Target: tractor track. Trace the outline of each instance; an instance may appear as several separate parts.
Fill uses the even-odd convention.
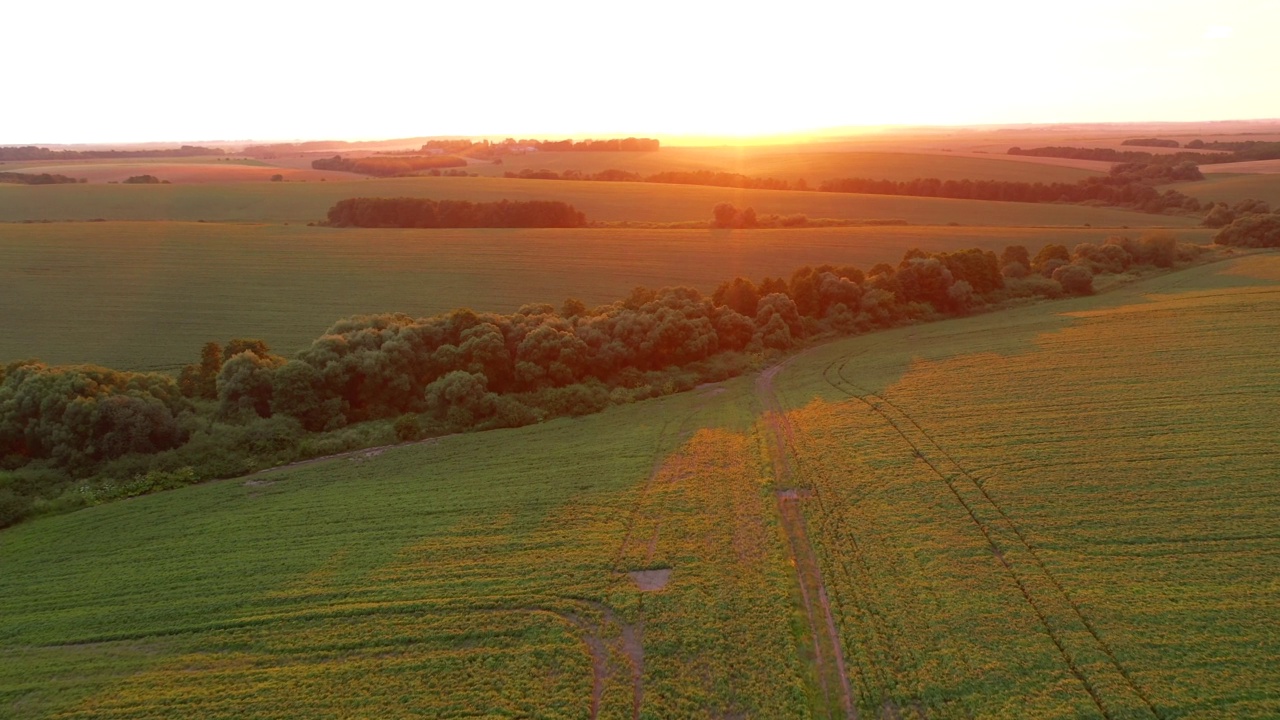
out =
[[[983,501],[993,509],[1021,547],[1079,621],[1124,682],[1155,718],[1162,718],[1151,699],[1140,687],[1059,580],[1049,569],[1026,535],[984,486],[983,482],[958,462],[916,419],[890,400],[859,386],[848,378],[844,371],[853,356],[831,362],[823,371],[823,378],[832,388],[865,405],[893,427],[921,461],[940,479],[944,482],[986,540],[994,555],[1014,581],[1073,674],[1081,683],[1105,718],[1114,717],[1097,690],[1080,669],[1066,646],[1061,633],[1053,628],[1042,605],[1032,594],[1026,583],[1010,563],[988,524],[979,517],[971,502],[965,499],[956,486],[956,474],[963,478],[977,490]],[[957,471],[949,474],[927,455],[928,445]],[[912,440],[911,427],[916,431],[923,440]],[[837,381],[831,378],[833,368]]]

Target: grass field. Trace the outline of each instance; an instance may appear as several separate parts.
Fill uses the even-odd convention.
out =
[[[797,500],[825,585],[860,716],[1266,718],[1280,713],[1274,669],[1279,662],[1280,493],[1274,484],[1280,414],[1273,329],[1280,318],[1280,261],[1269,254],[1160,276],[1093,297],[895,330],[824,345],[793,359],[772,381],[786,416],[771,422],[756,378],[744,378],[575,420],[462,436],[149,496],[26,523],[0,532],[0,708],[6,716],[79,718],[347,716],[512,717],[828,717],[792,565],[774,492],[784,480],[811,492]],[[641,593],[628,570],[671,569],[665,589]]]
[[[360,313],[404,312],[418,317],[461,307],[508,313],[531,301],[559,303],[571,295],[593,305],[621,299],[635,286],[687,285],[709,293],[721,282],[741,274],[753,279],[790,273],[802,265],[850,264],[866,269],[879,262],[898,263],[906,248],[917,247],[933,252],[978,247],[999,251],[1009,244],[1024,244],[1034,251],[1051,242],[1067,245],[1100,241],[1117,232],[1137,237],[1141,231],[1068,228],[950,227],[875,227],[748,231],[589,229],[565,230],[373,230],[314,228],[302,226],[150,222],[103,222],[0,225],[0,362],[34,356],[53,363],[92,362],[123,369],[169,369],[194,361],[203,342],[257,336],[288,355],[307,346],[337,319]],[[1176,230],[1180,240],[1206,243],[1212,230]]]
[[[747,190],[671,185],[446,177],[316,182],[147,185],[105,185],[101,184],[40,186],[0,185],[0,222],[83,220],[175,220],[179,221],[304,223],[324,220],[328,209],[338,200],[355,196],[387,197],[406,196],[479,201],[544,199],[570,202],[594,221],[621,220],[667,222],[708,219],[716,202],[754,207],[758,214],[803,213],[815,218],[874,219],[900,219],[917,224],[946,224],[952,222],[975,225],[1111,227],[1156,225],[1179,227],[1194,225],[1194,220],[1072,205],[1048,205],[829,193]]]

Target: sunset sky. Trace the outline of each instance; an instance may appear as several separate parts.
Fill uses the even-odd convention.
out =
[[[1004,2],[795,2],[760,4],[688,1],[635,3],[490,1],[397,3],[170,2],[11,2],[5,9],[7,72],[0,144],[327,138],[366,139],[432,135],[573,136],[690,134],[724,136],[798,132],[838,126],[1254,119],[1280,117],[1280,94],[1273,89],[1280,62],[1274,39],[1280,24],[1280,0]]]

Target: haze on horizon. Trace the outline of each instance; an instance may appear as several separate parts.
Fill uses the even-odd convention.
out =
[[[361,3],[361,15],[299,3],[168,3],[128,0],[114,3],[24,3],[8,9],[11,57],[40,58],[8,77],[7,96],[18,99],[0,126],[0,145],[211,140],[367,139],[439,135],[548,137],[616,135],[735,137],[802,133],[832,127],[1174,121],[1279,118],[1280,97],[1269,89],[1280,63],[1272,45],[1274,28],[1280,27],[1280,0],[1228,0],[1221,2],[1078,2],[1051,8],[1039,3],[981,0],[969,3],[794,3],[762,10],[729,3],[651,2],[623,8],[569,0],[533,4],[493,1],[410,7],[379,0]]]

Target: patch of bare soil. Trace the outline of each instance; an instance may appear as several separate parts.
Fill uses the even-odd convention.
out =
[[[671,567],[662,569],[642,570],[632,571],[627,573],[636,584],[639,590],[643,592],[650,592],[663,590],[669,582],[672,571]]]

